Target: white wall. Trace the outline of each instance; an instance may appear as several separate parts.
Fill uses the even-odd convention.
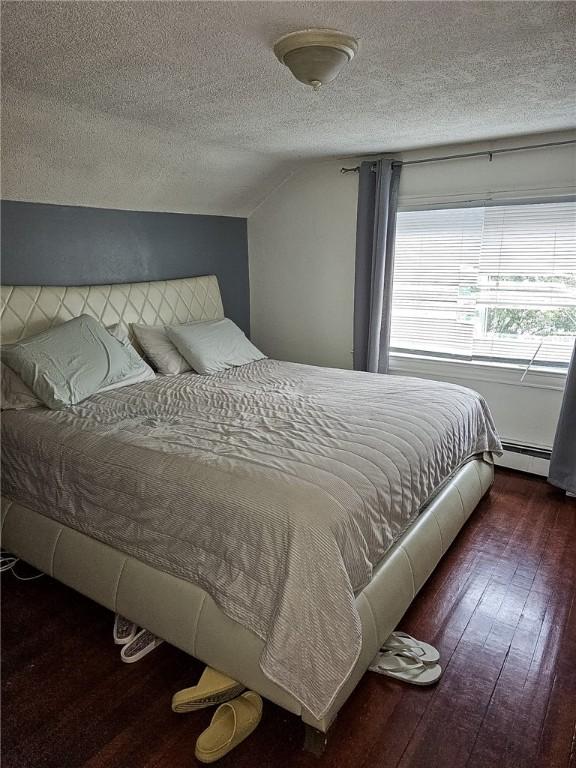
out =
[[[251,328],[253,341],[270,355],[280,359],[337,367],[351,367],[356,211],[358,179],[356,175],[340,176],[341,163],[329,163],[312,166],[292,176],[263,203],[248,219],[251,308]]]
[[[253,212],[248,221],[250,268],[252,340],[268,354],[281,359],[346,368],[352,366],[352,333],[357,175],[340,175],[341,165],[356,165],[357,160],[316,163],[290,177]],[[492,162],[482,158],[408,166],[403,169],[400,190],[400,205],[440,201],[551,196],[576,192],[576,153],[574,145],[493,156]],[[561,400],[561,378],[532,376],[521,386],[514,372],[495,381],[489,370],[480,376],[463,368],[440,371],[406,370],[405,365],[396,372],[449,380],[475,388],[487,398],[503,438],[549,447],[552,442]],[[507,146],[515,146],[576,138],[576,134],[563,133],[425,150],[403,154],[404,160]],[[520,459],[525,468],[538,469],[526,466],[528,459]]]

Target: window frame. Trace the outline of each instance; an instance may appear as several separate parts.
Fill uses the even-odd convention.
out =
[[[432,375],[437,378],[485,381],[528,386],[558,390],[564,390],[568,368],[561,368],[548,364],[517,362],[510,360],[466,360],[439,354],[420,354],[412,352],[389,351],[389,372],[402,375]],[[576,202],[576,194],[560,194],[555,195],[518,197],[504,196],[469,199],[463,200],[447,199],[417,202],[399,201],[398,212],[445,210],[464,208],[489,207]]]

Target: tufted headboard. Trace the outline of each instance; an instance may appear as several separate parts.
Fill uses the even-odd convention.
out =
[[[0,300],[0,342],[11,343],[82,314],[92,315],[106,325],[122,322],[126,325],[137,323],[149,325],[160,324],[170,325],[198,320],[218,319],[224,316],[220,292],[216,275],[162,281],[81,286],[2,286]]]

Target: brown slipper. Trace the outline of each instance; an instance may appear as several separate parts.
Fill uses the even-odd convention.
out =
[[[237,698],[218,707],[213,717],[210,725],[199,737],[196,743],[195,756],[200,762],[211,763],[220,759],[227,754],[255,730],[261,719],[263,704],[261,697],[254,692],[248,691]]]
[[[185,713],[225,702],[235,698],[246,688],[236,681],[210,667],[206,666],[197,685],[178,691],[172,698],[172,710],[177,713]]]

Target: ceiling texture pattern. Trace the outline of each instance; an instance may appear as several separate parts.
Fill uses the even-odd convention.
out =
[[[118,208],[246,215],[292,172],[311,159],[399,150],[567,129],[575,125],[576,2],[249,2],[53,2],[2,2],[3,138],[3,198]],[[356,36],[361,46],[357,56],[333,83],[317,92],[297,82],[275,58],[271,46],[282,34],[311,26],[336,28]]]

